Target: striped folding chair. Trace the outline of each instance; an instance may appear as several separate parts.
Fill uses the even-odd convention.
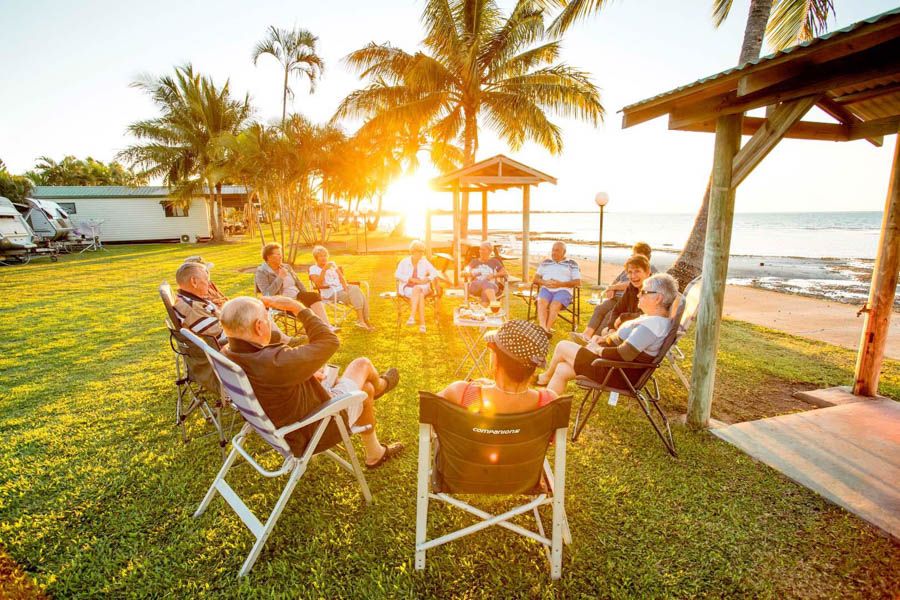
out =
[[[232,440],[232,449],[194,515],[195,519],[204,513],[216,492],[222,496],[253,534],[256,541],[238,573],[240,578],[250,571],[299,480],[304,474],[318,444],[332,420],[338,428],[349,462],[330,450],[322,452],[345,470],[355,475],[367,504],[371,503],[372,497],[341,414],[351,405],[365,400],[366,394],[361,391],[334,398],[318,407],[300,421],[277,429],[259,403],[245,373],[239,366],[217,351],[204,344],[201,339],[185,328],[180,332],[193,343],[202,348],[234,405],[246,422],[240,431]],[[239,456],[243,457],[262,477],[273,478],[288,475],[288,481],[264,524],[258,519],[226,481],[226,476]],[[269,470],[258,463],[244,447],[244,440],[254,432],[283,457],[281,468]],[[315,430],[301,456],[295,456],[284,437],[296,430],[315,424]]]

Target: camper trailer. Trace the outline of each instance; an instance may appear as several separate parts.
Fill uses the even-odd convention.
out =
[[[38,200],[26,197],[25,217],[26,221],[36,236],[47,242],[61,242],[73,237],[75,228],[68,215],[57,203],[49,200]]]
[[[4,197],[0,197],[0,264],[5,264],[9,262],[28,262],[33,254],[37,254],[37,248],[34,238],[33,233],[22,216],[15,207],[11,201]]]

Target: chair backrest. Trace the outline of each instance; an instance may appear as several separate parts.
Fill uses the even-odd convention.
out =
[[[278,433],[275,426],[267,415],[256,397],[250,382],[242,368],[216,350],[204,343],[202,339],[183,327],[180,333],[193,344],[203,351],[211,364],[220,382],[235,408],[240,412],[242,416],[265,441],[286,458],[293,456],[289,446],[284,437]]]
[[[696,318],[699,307],[701,291],[702,276],[698,276],[687,285],[683,294],[683,298],[684,308],[679,323],[678,339],[685,334]]]
[[[535,493],[539,491],[547,449],[555,431],[568,426],[571,407],[571,397],[562,397],[533,412],[502,415],[485,415],[471,411],[429,392],[420,392],[419,421],[432,426],[436,433],[439,446],[436,458],[435,471],[437,477],[436,488],[449,493],[508,494]]]
[[[181,318],[174,309],[175,299],[171,286],[165,281],[163,281],[158,288],[159,295],[165,307],[166,312],[169,319],[177,328],[181,328]]]

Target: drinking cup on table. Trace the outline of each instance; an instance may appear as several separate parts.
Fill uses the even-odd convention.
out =
[[[338,375],[339,369],[338,365],[330,364],[326,364],[323,370],[324,370],[325,378],[323,382],[323,386],[329,389],[334,386]]]
[[[501,309],[501,305],[499,301],[494,300],[490,302],[490,308],[491,312],[495,314],[499,313],[500,309]]]

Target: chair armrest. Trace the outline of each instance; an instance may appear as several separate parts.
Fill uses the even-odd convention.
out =
[[[276,430],[277,434],[283,436],[304,427],[328,417],[336,415],[341,411],[346,409],[353,403],[359,401],[364,401],[366,397],[366,392],[359,391],[333,398],[319,406],[299,421]]]
[[[596,368],[600,367],[619,368],[653,368],[656,366],[652,363],[646,363],[623,361],[617,361],[599,358],[592,361],[591,366]]]

